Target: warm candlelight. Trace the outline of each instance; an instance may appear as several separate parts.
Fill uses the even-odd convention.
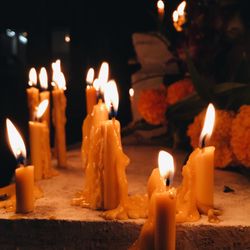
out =
[[[22,137],[13,124],[9,119],[6,119],[6,124],[8,137],[10,146],[14,155],[18,162],[18,167],[15,171],[16,189],[16,212],[25,213],[33,211],[34,207],[34,166],[24,166],[23,163],[26,158],[26,149]],[[20,161],[22,162],[20,165]]]
[[[184,13],[186,6],[186,1],[181,2],[178,6],[177,9],[177,11],[179,16],[184,16],[185,13]]]
[[[169,188],[170,180],[174,172],[174,163],[173,158],[168,152],[164,151],[159,152],[158,162],[161,179],[166,186],[163,190],[156,191],[154,199],[155,199],[155,223],[154,242],[155,250],[162,249],[174,250],[176,242],[176,225],[175,221],[176,211],[176,192],[175,188]]]
[[[131,111],[132,121],[133,119],[133,112],[134,98],[134,90],[135,89],[131,88],[129,90],[130,101]]]
[[[95,84],[94,82],[94,87],[95,85],[98,92],[98,98],[103,98],[104,90],[106,84],[107,84],[109,76],[109,64],[107,62],[103,62],[100,68],[98,76],[98,79]]]
[[[26,91],[27,95],[27,99],[29,111],[29,114],[30,120],[34,120],[34,117],[35,109],[37,106],[39,102],[39,91],[36,87],[37,83],[37,74],[35,68],[31,68],[29,72],[29,78],[28,85],[30,86]]]
[[[157,8],[158,12],[159,20],[162,22],[164,18],[165,6],[164,2],[162,0],[158,0],[157,3]]]
[[[195,162],[196,186],[196,196],[198,208],[202,211],[207,210],[207,208],[213,208],[213,202],[214,180],[214,152],[215,148],[212,146],[207,146],[207,141],[210,137],[212,133],[215,121],[215,110],[213,105],[209,104],[207,109],[204,123],[200,138],[200,144],[201,148],[198,149]]]
[[[44,115],[48,106],[48,100],[44,100],[38,105],[37,110],[35,117],[36,117],[35,121],[29,121],[29,131],[30,145],[31,161],[33,166],[34,164],[34,170],[35,180],[39,180],[41,179],[50,177],[52,174],[52,169],[51,158],[50,147],[49,130],[46,122],[41,122],[43,114]]]
[[[177,22],[178,22],[178,15],[179,15],[177,10],[176,9],[173,13],[172,18],[174,23]]]
[[[42,117],[42,121],[45,121],[47,124],[48,128],[50,128],[50,92],[48,90],[48,79],[46,69],[43,67],[42,67],[39,74],[39,79],[40,85],[42,89],[42,92],[40,92],[40,101],[47,100],[48,100],[48,105],[46,110],[43,116]]]
[[[92,68],[90,68],[87,73],[86,80],[87,85],[86,88],[86,98],[87,114],[90,114],[92,112],[93,108],[96,103],[97,99],[96,93],[96,89],[93,85],[94,77],[94,69]]]
[[[52,63],[53,75],[53,84],[54,88],[52,92],[53,102],[53,121],[55,128],[55,152],[58,162],[58,166],[62,167],[66,167],[67,163],[66,150],[66,138],[65,131],[66,117],[65,113],[66,109],[66,98],[64,92],[65,89],[66,91],[66,83],[64,75],[61,71],[60,59],[55,62],[56,63]]]

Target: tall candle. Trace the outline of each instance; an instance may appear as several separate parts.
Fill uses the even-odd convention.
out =
[[[92,112],[93,108],[93,107],[96,103],[97,99],[97,95],[95,87],[93,86],[94,76],[94,69],[92,68],[91,67],[88,71],[86,79],[87,84],[86,89],[86,100],[87,114],[90,114]]]
[[[195,176],[196,182],[195,180],[196,195],[197,205],[199,209],[203,212],[207,211],[209,208],[213,208],[213,204],[214,182],[214,154],[215,146],[206,146],[206,143],[212,133],[213,128],[215,119],[215,110],[213,105],[209,103],[207,110],[203,128],[201,132],[200,139],[200,148],[198,148],[194,151],[195,165],[195,172],[196,178]]]
[[[43,66],[40,71],[39,76],[40,85],[42,89],[42,91],[40,93],[40,102],[46,100],[48,100],[48,105],[45,112],[41,118],[41,120],[47,123],[48,129],[50,129],[50,92],[48,90],[48,81],[46,69]]]
[[[16,190],[16,213],[27,213],[33,211],[34,207],[34,166],[24,166],[23,164],[19,164],[17,169],[15,170]],[[22,138],[17,130],[13,124],[9,119],[6,119],[6,124],[9,142],[11,148],[17,160],[22,162],[26,157],[26,149]]]
[[[170,180],[170,176],[174,170],[174,166],[173,157],[168,153],[164,151],[160,151],[158,160],[159,164],[159,169],[161,177],[161,181],[166,184],[165,188],[156,191],[155,196],[155,223],[154,242],[155,250],[167,249],[168,250],[174,250],[176,243],[176,224],[175,220],[176,214],[176,192],[175,188],[169,188]]]
[[[52,92],[53,102],[53,113],[52,111],[53,122],[55,129],[55,149],[59,167],[65,167],[67,166],[66,145],[65,124],[66,126],[66,117],[65,113],[66,109],[66,98],[64,92],[66,88],[66,82],[63,73],[58,70],[56,70],[53,74],[54,84],[54,88]]]
[[[34,120],[35,109],[39,103],[39,91],[36,87],[37,83],[37,76],[35,68],[31,68],[29,72],[29,81],[28,83],[30,87],[26,90],[27,95],[27,99],[29,111],[29,114],[30,120]]]
[[[49,130],[47,124],[47,123],[38,121],[41,119],[45,112],[48,106],[48,100],[44,100],[39,104],[36,115],[36,121],[30,121],[29,124],[30,145],[31,161],[34,166],[34,168],[35,180],[39,180],[45,178],[51,177],[52,173],[51,153],[50,151]]]

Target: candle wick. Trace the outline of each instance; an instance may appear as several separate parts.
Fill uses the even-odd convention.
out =
[[[24,165],[25,167],[26,163],[25,165],[26,161],[25,157],[21,154],[21,151],[20,153],[17,157],[17,165]]]
[[[165,179],[165,183],[167,187],[170,185],[170,178],[169,177]]]
[[[200,145],[201,148],[204,148],[206,146],[206,142],[207,134],[205,134],[202,139]]]
[[[110,119],[112,119],[116,117],[116,113],[113,105],[111,102],[110,112],[109,113]]]

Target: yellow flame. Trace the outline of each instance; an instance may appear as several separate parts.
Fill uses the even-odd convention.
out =
[[[177,9],[177,11],[179,16],[183,16],[184,14],[184,13],[186,6],[186,1],[181,2],[178,6]]]
[[[158,158],[158,164],[159,170],[161,177],[165,179],[171,177],[169,176],[174,174],[174,161],[172,155],[165,151],[161,150],[159,153]]]
[[[35,68],[31,68],[29,72],[29,83],[28,81],[29,86],[36,86],[37,84],[37,74]]]
[[[164,10],[165,5],[163,1],[162,0],[158,0],[157,3],[157,8],[163,10]]]
[[[42,117],[46,110],[48,106],[48,102],[49,104],[48,100],[44,100],[38,105],[36,115],[37,119],[40,119]]]
[[[102,93],[104,92],[105,85],[107,84],[109,76],[109,64],[107,62],[103,62],[100,68],[98,78],[100,82],[99,85],[100,87],[99,88]]]
[[[39,78],[40,84],[43,89],[48,89],[48,79],[46,69],[43,67],[42,67],[39,74]]]
[[[117,112],[119,104],[119,98],[117,86],[115,81],[114,80],[110,80],[105,86],[104,93],[104,97],[105,103],[109,111],[110,111],[112,106],[113,106],[115,112]]]
[[[87,73],[86,80],[87,83],[89,84],[93,84],[94,78],[94,69],[92,68],[90,68]]]
[[[61,62],[58,58],[53,64],[52,62],[52,68],[53,72],[52,79],[55,83],[56,82],[56,78],[59,72],[61,72]]]
[[[213,129],[215,121],[215,109],[213,105],[213,104],[210,103],[207,108],[207,109],[204,122],[203,128],[200,135],[200,145],[204,137],[205,135],[208,140],[211,136]]]
[[[8,138],[11,149],[16,159],[21,156],[23,156],[25,159],[26,157],[26,150],[24,142],[20,134],[12,122],[8,119],[6,119],[6,123]]]
[[[174,22],[178,22],[178,15],[179,15],[177,10],[176,9],[173,13],[172,17],[173,21]]]
[[[130,87],[129,92],[130,97],[133,97],[134,95],[134,90],[135,89],[131,88]]]

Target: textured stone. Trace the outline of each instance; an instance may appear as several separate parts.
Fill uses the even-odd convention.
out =
[[[101,211],[95,211],[69,205],[70,201],[76,192],[82,189],[83,181],[83,175],[80,160],[80,149],[71,149],[68,153],[69,168],[59,170],[60,174],[52,179],[39,181],[38,185],[44,190],[44,197],[36,201],[34,213],[19,215],[0,209],[0,249],[112,249],[127,249],[137,238],[144,220],[112,221],[106,221],[100,217]],[[215,177],[215,205],[224,212],[220,217],[222,221],[218,224],[210,224],[204,215],[198,222],[177,224],[177,250],[194,249],[250,249],[250,182],[249,178],[238,173],[221,170],[216,170]],[[132,161],[127,170],[129,193],[133,194],[146,192],[146,183],[153,168],[157,166],[158,151],[163,148],[155,147],[128,146],[123,149]],[[175,154],[177,168],[174,183],[176,187],[181,180],[180,169],[185,153],[179,152]],[[223,191],[225,185],[235,190],[235,192],[225,193]]]

